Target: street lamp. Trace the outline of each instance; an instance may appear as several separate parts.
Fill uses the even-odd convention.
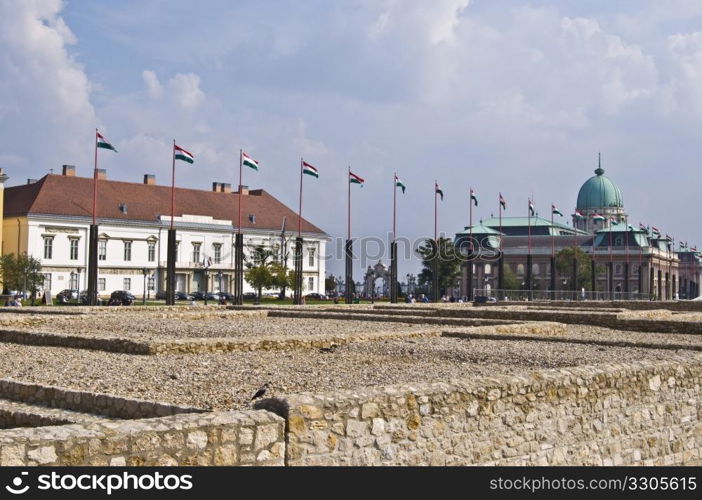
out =
[[[79,266],[76,270],[77,274],[77,281],[76,285],[77,293],[77,298],[79,305],[81,301],[80,298],[80,277],[81,269]]]

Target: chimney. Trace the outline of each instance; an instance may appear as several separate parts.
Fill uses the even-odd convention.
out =
[[[219,192],[220,190],[220,183],[218,182],[213,182],[212,185],[212,191],[215,192]]]
[[[240,185],[239,188],[239,193],[242,195],[247,195],[249,194],[249,190],[247,185]]]
[[[27,185],[32,184],[37,182],[37,179],[28,178],[27,181]]]
[[[221,192],[226,193],[230,193],[232,192],[231,185],[230,183],[222,183],[221,186]]]
[[[106,169],[97,169],[97,179],[100,180],[106,180],[107,178],[107,176]]]
[[[143,183],[147,185],[155,185],[155,175],[151,174],[144,174],[144,176]]]
[[[75,166],[73,165],[63,165],[62,168],[62,175],[65,176],[75,176]]]

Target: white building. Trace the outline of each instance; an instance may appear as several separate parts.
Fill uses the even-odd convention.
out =
[[[88,246],[89,226],[92,222],[93,178],[76,177],[74,166],[64,166],[62,175],[49,174],[38,180],[5,189],[2,241],[4,254],[25,252],[40,260],[45,278],[45,289],[55,294],[66,288],[85,290],[87,286]],[[170,226],[171,187],[155,185],[155,176],[145,174],[143,183],[131,183],[107,180],[104,171],[99,171],[97,206],[99,230],[98,261],[98,291],[104,298],[115,290],[130,290],[135,296],[152,296],[165,289],[167,249],[167,233]],[[176,290],[190,293],[205,290],[205,275],[209,276],[207,291],[232,291],[234,275],[234,240],[237,230],[239,193],[232,192],[229,184],[213,183],[212,191],[176,188],[174,222],[177,234]],[[294,267],[292,257],[296,232],[282,232],[283,225],[291,229],[297,229],[297,214],[264,190],[248,190],[245,186],[242,190],[242,226],[246,254],[254,245],[263,244],[277,250],[287,249],[289,269]],[[304,293],[324,293],[325,245],[329,238],[322,230],[302,219]],[[245,281],[243,291],[254,291]]]

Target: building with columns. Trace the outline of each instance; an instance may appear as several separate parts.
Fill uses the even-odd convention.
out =
[[[256,245],[261,244],[286,254],[289,269],[293,269],[294,234],[283,228],[297,228],[297,214],[263,189],[249,189],[245,186],[233,193],[230,184],[215,182],[211,191],[181,188],[175,188],[175,226],[177,234],[176,290],[190,293],[198,291],[232,291],[234,276],[234,240],[238,218],[238,197],[242,196],[242,229],[246,254]],[[45,289],[55,294],[64,289],[86,290],[87,286],[88,246],[89,227],[92,221],[93,178],[76,176],[74,166],[64,165],[61,175],[49,174],[37,180],[29,179],[27,184],[6,188],[3,206],[2,249],[4,254],[25,252],[41,261]],[[166,288],[167,233],[170,225],[171,187],[156,184],[154,175],[144,175],[143,184],[108,180],[104,170],[98,170],[97,214],[99,229],[98,252],[98,293],[105,298],[114,290],[130,290],[135,296],[152,296]],[[324,293],[325,259],[328,234],[303,218],[301,225],[303,241],[303,293]],[[244,292],[255,291],[244,281]]]
[[[678,298],[695,298],[699,296],[699,287],[702,276],[702,261],[696,249],[680,248],[676,251],[673,239],[650,230],[632,226],[625,210],[621,191],[598,164],[595,174],[584,183],[579,191],[571,226],[536,215],[532,217],[493,217],[456,234],[455,243],[464,255],[471,255],[470,248],[474,248],[472,265],[463,265],[459,286],[461,295],[471,297],[476,290],[481,294],[492,294],[500,285],[499,262],[513,274],[521,290],[529,290],[529,280],[533,291],[580,291],[572,270],[561,274],[554,266],[554,256],[566,248],[578,248],[590,257],[591,265],[586,281],[588,290],[594,290],[597,297],[672,300]],[[526,268],[531,261],[531,276]],[[582,282],[582,270],[578,276]]]

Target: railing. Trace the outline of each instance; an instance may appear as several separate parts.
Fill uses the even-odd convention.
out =
[[[489,301],[573,301],[593,300],[614,301],[647,301],[652,300],[651,296],[645,293],[629,292],[586,291],[558,290],[553,291],[545,290],[517,290],[495,289],[479,289],[477,288],[473,290],[473,297],[487,297]]]

